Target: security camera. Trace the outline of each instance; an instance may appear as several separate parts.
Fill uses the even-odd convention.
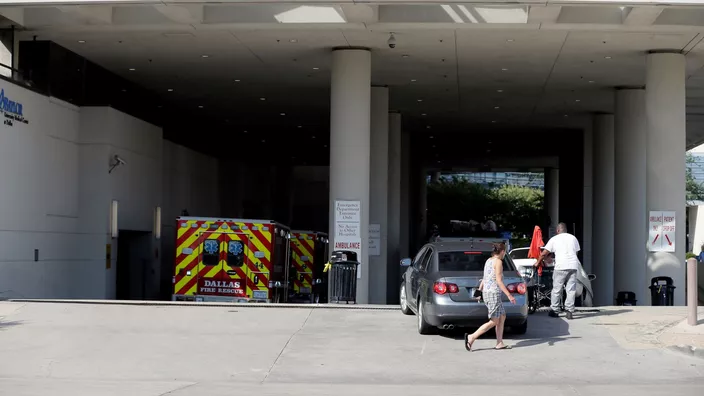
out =
[[[392,49],[396,48],[396,39],[393,33],[392,32],[387,42],[388,46]]]
[[[124,165],[126,165],[126,161],[119,156],[120,155],[114,155],[113,157],[113,161],[110,166],[109,172],[107,173],[112,173],[113,170],[119,166]]]

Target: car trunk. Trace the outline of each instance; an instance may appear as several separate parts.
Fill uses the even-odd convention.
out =
[[[456,302],[469,302],[481,303],[478,299],[473,296],[474,290],[478,288],[483,276],[483,271],[470,271],[466,272],[444,272],[438,273],[438,281],[448,283],[454,284],[458,286],[458,293],[453,293],[449,294],[450,298]],[[515,271],[504,271],[504,284],[508,285],[512,283],[520,283],[524,281],[522,277]],[[501,295],[503,301],[509,301],[506,296],[502,291]]]

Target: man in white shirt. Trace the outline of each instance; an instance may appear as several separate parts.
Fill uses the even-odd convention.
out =
[[[559,303],[561,297],[563,284],[564,286],[566,282],[566,295],[565,307],[567,319],[573,319],[573,315],[575,307],[575,301],[577,285],[577,273],[580,263],[577,254],[580,250],[580,246],[578,240],[572,235],[567,232],[567,226],[563,223],[558,224],[555,236],[551,238],[545,246],[543,251],[535,266],[539,265],[544,259],[548,255],[552,252],[555,256],[555,263],[553,275],[553,288],[551,296],[551,310],[549,315],[553,317],[558,317]]]

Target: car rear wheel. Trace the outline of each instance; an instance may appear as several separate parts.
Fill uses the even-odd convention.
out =
[[[527,319],[524,323],[518,326],[514,326],[511,328],[512,332],[512,333],[520,335],[526,334],[528,325],[528,322]]]
[[[407,298],[405,282],[403,282],[400,287],[400,304],[401,312],[405,315],[411,315],[413,314],[412,310],[408,307],[408,303]]]
[[[418,330],[419,334],[423,335],[427,335],[433,333],[433,327],[429,325],[426,321],[423,313],[424,303],[420,297],[418,299],[418,311],[417,315],[418,319]]]

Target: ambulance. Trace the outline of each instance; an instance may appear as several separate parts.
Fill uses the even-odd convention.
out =
[[[292,231],[290,240],[291,254],[291,262],[289,270],[290,301],[319,303],[321,298],[326,301],[327,291],[323,286],[327,284],[323,270],[328,258],[328,234],[314,231]]]
[[[291,233],[288,227],[271,220],[257,220],[192,217],[178,217],[176,224],[177,230],[173,299],[177,301],[232,302],[285,302],[289,294],[288,279],[288,270],[290,266],[290,243]]]

